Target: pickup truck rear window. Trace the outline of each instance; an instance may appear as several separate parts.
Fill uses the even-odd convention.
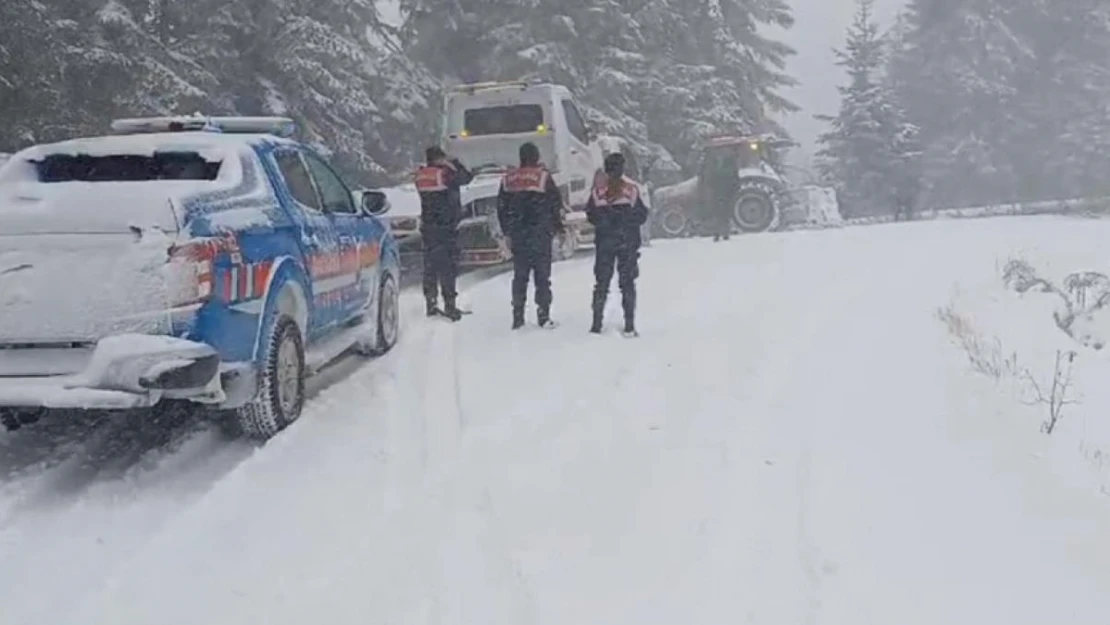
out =
[[[534,133],[544,124],[543,110],[540,105],[520,105],[486,107],[466,110],[464,114],[464,128],[472,136],[517,133]]]
[[[80,182],[118,182],[172,180],[215,180],[219,173],[222,162],[211,162],[194,152],[157,152],[151,155],[117,155],[53,154],[33,162],[37,170],[39,181],[45,183],[82,181]]]

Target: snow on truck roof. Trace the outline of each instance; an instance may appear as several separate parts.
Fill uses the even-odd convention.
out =
[[[184,152],[195,152],[208,160],[222,160],[230,155],[239,154],[244,149],[259,141],[276,139],[275,137],[263,135],[219,135],[201,132],[177,132],[173,133],[156,133],[140,135],[112,135],[71,139],[55,143],[32,146],[16,154],[12,159],[29,160],[39,160],[50,155],[73,155],[106,156],[123,155],[150,156],[157,152],[177,151]]]
[[[483,82],[463,84],[451,88],[451,94],[463,94],[472,95],[483,92],[492,91],[500,91],[509,89],[526,90],[532,88],[550,88],[555,89],[563,86],[546,81],[538,80],[519,80],[517,81],[491,82]]]
[[[209,160],[224,160],[230,155],[242,153],[242,149],[262,142],[293,143],[288,137],[294,129],[292,119],[277,117],[221,117],[179,116],[120,119],[112,122],[112,129],[116,134],[78,138],[29,147],[14,155],[12,160],[39,160],[45,156],[62,154],[98,156],[121,155],[149,156],[157,152],[173,151],[194,152]]]

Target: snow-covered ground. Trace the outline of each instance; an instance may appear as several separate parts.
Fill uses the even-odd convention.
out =
[[[43,468],[42,458],[65,459],[66,451],[40,452],[46,428],[0,439],[7,482],[0,489],[0,622],[52,625],[345,624],[511,625],[839,624],[1105,624],[1110,606],[1110,476],[1090,459],[1110,451],[1104,357],[1082,351],[1076,384],[1084,403],[1068,406],[1054,435],[1039,433],[1042,409],[1020,403],[1016,388],[972,371],[935,312],[948,305],[1038,368],[1058,343],[1070,344],[1034,294],[1021,298],[1003,288],[998,269],[1015,253],[1058,273],[1103,267],[1110,223],[1047,217],[902,224],[742,237],[727,243],[663,240],[644,252],[639,340],[586,334],[591,273],[587,258],[559,264],[554,279],[560,330],[508,332],[508,276],[500,276],[465,290],[475,314],[455,326],[410,315],[399,349],[320,393],[298,425],[258,451],[180,423],[151,431],[95,424],[64,463]],[[613,294],[610,318],[616,324],[619,295]],[[122,432],[141,443],[118,444]]]

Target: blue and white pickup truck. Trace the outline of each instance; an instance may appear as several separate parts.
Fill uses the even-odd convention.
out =
[[[50,409],[129,409],[151,407],[166,400],[192,402],[229,414],[244,437],[268,439],[299,418],[305,401],[305,378],[347,351],[379,355],[398,341],[400,264],[396,242],[380,217],[390,206],[381,192],[352,190],[318,153],[290,138],[294,124],[287,118],[197,117],[117,119],[111,135],[37,146],[16,153],[0,169],[0,416],[9,428],[34,420]]]

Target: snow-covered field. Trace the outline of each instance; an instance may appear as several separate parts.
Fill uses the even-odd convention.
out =
[[[508,276],[499,276],[465,291],[475,314],[454,326],[410,314],[399,349],[320,393],[298,425],[258,451],[180,422],[157,428],[97,424],[45,427],[0,439],[5,484],[0,487],[0,622],[49,625],[346,624],[511,625],[838,624],[1106,624],[1110,603],[1110,476],[1098,461],[1110,453],[1110,393],[1105,356],[1077,346],[1052,323],[1051,303],[1005,290],[998,273],[1006,259],[1019,253],[1050,276],[1106,267],[1110,223],[1042,217],[903,224],[742,237],[728,243],[661,241],[643,253],[640,340],[586,334],[591,273],[588,259],[560,263],[555,276],[557,331],[508,332]],[[1041,376],[1057,346],[1079,350],[1074,387],[1082,403],[1067,406],[1053,435],[1040,433],[1045,407],[1022,404],[1019,383],[976,374],[935,313],[946,305]],[[46,452],[44,440],[61,429],[73,448]],[[617,323],[619,295],[613,293],[610,320]]]

